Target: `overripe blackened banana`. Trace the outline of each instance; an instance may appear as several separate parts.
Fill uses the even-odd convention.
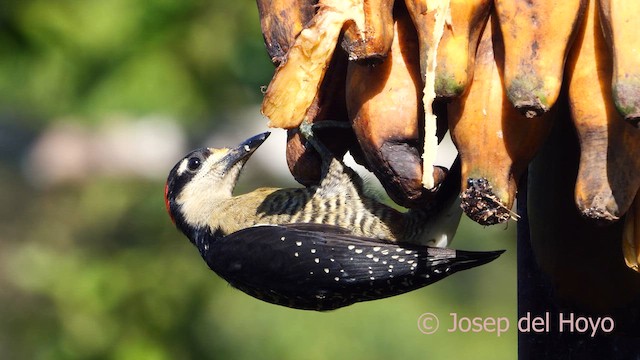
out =
[[[640,2],[625,0],[599,0],[602,29],[613,57],[613,66],[612,85],[613,99],[617,109],[626,120],[638,127],[640,119],[640,50],[640,39],[637,32],[640,27]]]
[[[267,50],[272,62],[277,65],[281,63],[295,39],[305,26],[312,18],[315,13],[317,0],[256,0],[260,18],[262,32]]]
[[[535,0],[495,0],[495,7],[499,20],[505,48],[505,59],[504,80],[508,96],[514,106],[528,117],[539,116],[550,110],[558,98],[563,78],[563,71],[566,57],[588,0],[567,0],[563,1]]]
[[[569,101],[572,117],[578,136],[581,150],[580,163],[575,189],[575,202],[583,216],[605,223],[618,220],[629,208],[640,185],[640,132],[622,120],[620,114],[616,111],[611,93],[612,59],[600,28],[599,15],[594,1],[590,1],[586,19],[572,49],[568,63]]]
[[[435,78],[435,92],[437,97],[452,98],[463,94],[472,78],[476,51],[480,37],[489,16],[492,2],[488,0],[450,0],[450,21],[445,28],[437,53],[437,62]],[[422,68],[423,76],[426,68]]]
[[[305,118],[309,119],[306,115],[314,101],[331,60],[343,27],[346,22],[353,22],[360,28],[364,28],[363,0],[319,0],[318,5],[318,10],[306,29],[302,30],[287,53],[286,59],[277,69],[266,91],[262,105],[262,113],[270,119],[269,126],[289,129],[298,127]]]
[[[421,206],[430,196],[430,192],[423,188],[421,181],[422,173],[420,147],[421,143],[420,124],[423,112],[420,100],[422,85],[420,77],[418,44],[414,28],[406,13],[398,12],[396,16],[395,37],[389,54],[383,62],[374,66],[350,62],[347,74],[347,107],[353,127],[369,167],[380,180],[391,198],[398,204],[408,207]],[[441,168],[435,168],[434,172],[439,182],[444,177]]]
[[[376,62],[382,60],[387,54],[391,47],[394,35],[393,14],[394,0],[367,0],[363,2],[364,22],[364,29],[360,28],[353,22],[348,25],[345,30],[342,46],[348,54],[350,60],[355,61],[360,61],[364,60]]]
[[[506,221],[514,216],[511,211],[519,180],[533,156],[550,130],[551,122],[549,113],[538,119],[528,119],[513,107],[506,96],[502,80],[504,60],[504,52],[495,16],[492,15],[489,25],[485,27],[477,52],[473,79],[466,94],[453,100],[449,105],[449,127],[452,138],[459,151],[462,167],[462,208],[472,220],[484,225],[491,225]]]

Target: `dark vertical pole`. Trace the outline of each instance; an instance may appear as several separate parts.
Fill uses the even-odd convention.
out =
[[[627,268],[623,259],[621,247],[622,221],[610,226],[599,226],[582,218],[574,205],[574,187],[579,161],[579,145],[565,105],[560,111],[553,132],[530,166],[528,176],[523,182],[518,199],[518,210],[522,217],[518,224],[518,313],[522,330],[519,334],[519,359],[640,359],[640,275]],[[614,328],[608,332],[611,323],[606,318],[613,320]],[[588,329],[584,332],[585,321],[590,320]],[[599,320],[599,327],[594,330],[593,324]]]

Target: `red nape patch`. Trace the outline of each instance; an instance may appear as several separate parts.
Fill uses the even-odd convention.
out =
[[[175,220],[171,212],[170,203],[168,196],[169,189],[168,185],[168,181],[165,185],[164,196],[165,203],[166,209],[170,217],[173,224],[175,225]]]

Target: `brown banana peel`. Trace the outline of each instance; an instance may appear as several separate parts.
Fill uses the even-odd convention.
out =
[[[273,63],[278,65],[282,62],[295,39],[305,26],[312,18],[316,11],[315,4],[317,0],[257,0],[257,4],[260,20],[262,32],[267,51]]]
[[[270,121],[268,126],[289,129],[298,127],[304,119],[308,119],[307,114],[317,95],[345,23],[352,22],[361,29],[364,25],[364,18],[362,0],[319,0],[318,9],[307,28],[302,30],[289,50],[284,61],[278,67],[265,93],[262,105],[261,111]]]

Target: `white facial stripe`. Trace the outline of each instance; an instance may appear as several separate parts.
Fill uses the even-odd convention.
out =
[[[187,169],[188,162],[188,158],[185,158],[180,164],[180,165],[177,170],[177,174],[178,176],[182,176]]]

